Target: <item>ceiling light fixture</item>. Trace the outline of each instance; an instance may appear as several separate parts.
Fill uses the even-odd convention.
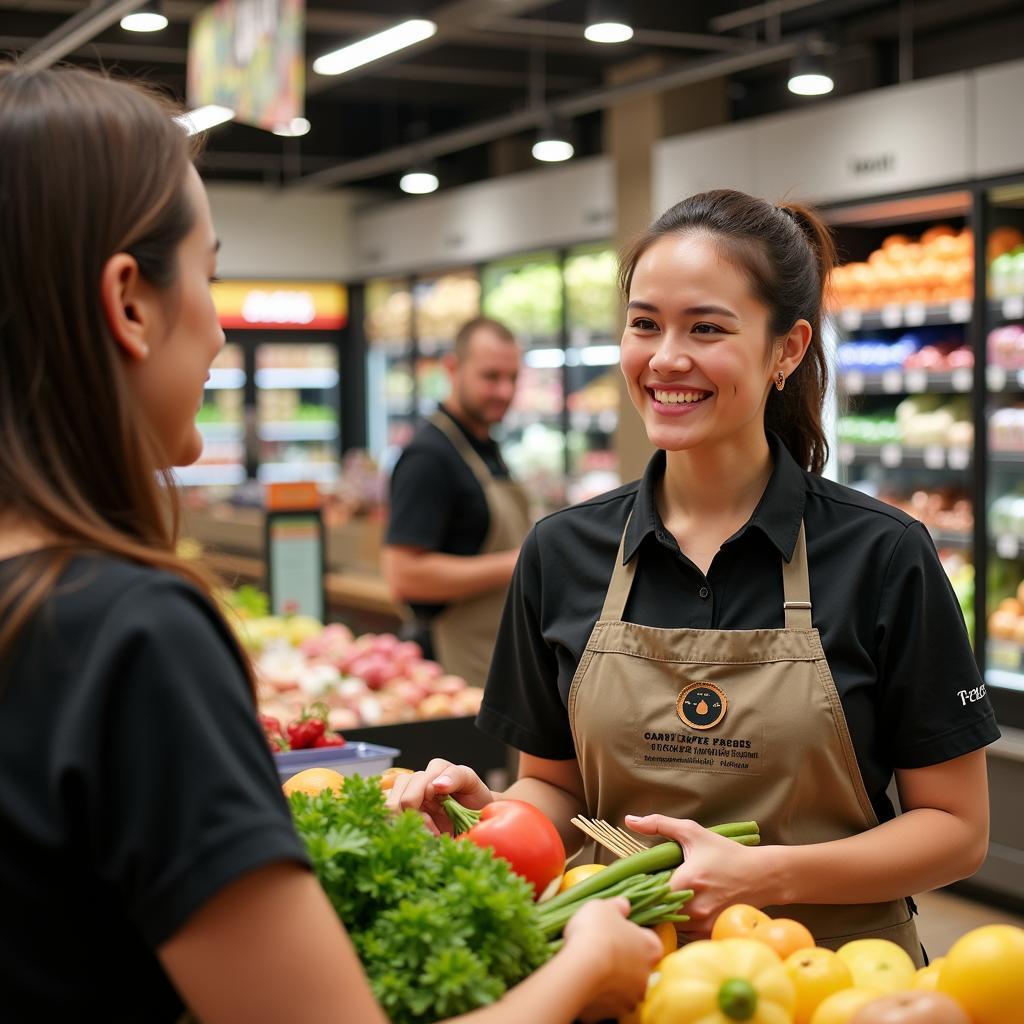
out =
[[[584,37],[593,43],[612,44],[625,42],[633,37],[634,31],[627,16],[624,3],[607,0],[593,0],[588,8],[587,22],[584,32]]]
[[[423,41],[433,36],[437,30],[436,22],[424,19],[411,19],[376,34],[323,55],[313,62],[313,70],[320,75],[339,75]]]
[[[791,93],[802,96],[813,96],[826,95],[834,90],[834,81],[826,72],[823,59],[820,55],[806,52],[794,58],[791,65],[788,88]]]
[[[176,117],[175,120],[184,127],[188,135],[194,135],[226,122],[231,121],[234,117],[234,111],[227,107],[216,105],[208,105],[194,109]]]
[[[437,175],[429,170],[421,168],[414,168],[404,174],[400,180],[399,184],[402,191],[414,195],[422,195],[431,193],[437,190],[439,183]]]
[[[149,0],[136,10],[122,17],[120,21],[120,27],[125,30],[136,32],[154,32],[162,30],[167,26],[168,20],[163,13],[161,0]]]
[[[290,122],[277,125],[273,130],[273,134],[282,137],[292,138],[304,136],[311,130],[311,124],[309,120],[303,117],[295,117]]]
[[[536,160],[544,162],[561,162],[570,159],[574,154],[574,146],[570,139],[570,134],[566,126],[556,119],[547,119],[539,130],[537,138],[532,148],[532,155]]]

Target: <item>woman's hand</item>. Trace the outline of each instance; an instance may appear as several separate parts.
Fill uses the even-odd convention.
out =
[[[591,995],[579,1018],[584,1021],[595,1021],[622,1016],[630,1011],[644,996],[649,975],[663,954],[661,942],[650,929],[642,928],[628,921],[629,903],[624,897],[604,900],[591,900],[575,913],[564,929],[565,944],[557,958],[569,961],[580,957],[584,965],[594,970]]]
[[[442,759],[433,759],[424,771],[398,776],[387,798],[387,806],[396,812],[408,809],[416,810],[422,815],[429,830],[436,834],[452,833],[452,825],[442,806],[444,799],[450,796],[455,797],[459,803],[473,810],[480,810],[495,799],[494,795],[471,768]]]
[[[712,925],[721,911],[734,903],[744,903],[759,907],[778,901],[771,896],[768,852],[776,848],[746,847],[706,829],[694,821],[655,814],[642,817],[626,816],[626,824],[632,830],[645,835],[659,835],[677,842],[682,847],[684,862],[674,872],[670,883],[673,890],[692,889],[695,897],[682,908],[691,920],[679,926],[679,930],[689,938],[704,938],[709,936]]]

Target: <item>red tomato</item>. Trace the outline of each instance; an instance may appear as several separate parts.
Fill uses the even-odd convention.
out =
[[[492,802],[482,809],[479,822],[459,837],[470,841],[483,848],[491,848],[495,855],[507,860],[514,871],[534,886],[535,899],[540,897],[551,883],[560,879],[565,865],[565,849],[559,833],[551,821],[539,810],[530,804],[521,801],[504,799]]]

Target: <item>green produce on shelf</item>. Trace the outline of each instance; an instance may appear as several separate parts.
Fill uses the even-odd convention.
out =
[[[615,332],[619,310],[619,298],[617,282],[618,262],[615,254],[611,249],[598,252],[575,255],[566,260],[564,273],[569,327],[582,327],[594,331]]]
[[[853,415],[841,417],[836,425],[839,441],[855,444],[876,445],[901,442],[902,437],[900,426],[889,414]]]
[[[491,272],[498,281],[485,292],[483,308],[485,314],[506,324],[512,332],[524,336],[549,336],[557,334],[561,330],[562,310],[562,281],[558,266],[553,263],[529,263],[502,273],[501,268],[492,268]]]

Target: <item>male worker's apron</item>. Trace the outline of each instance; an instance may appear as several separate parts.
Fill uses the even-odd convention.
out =
[[[431,630],[435,656],[446,671],[463,677],[473,686],[483,686],[487,676],[508,587],[502,586],[450,604],[431,621]],[[428,420],[446,435],[478,481],[483,491],[489,515],[489,527],[480,554],[494,553],[519,548],[531,525],[527,495],[519,485],[510,479],[496,479],[460,429],[447,415],[439,411]]]
[[[802,523],[792,560],[783,564],[785,629],[725,630],[655,628],[622,621],[638,557],[623,565],[624,531],[605,602],[570,686],[568,710],[590,814],[621,826],[625,814],[657,813],[696,820],[705,825],[756,819],[764,843],[790,846],[828,842],[862,833],[878,824],[861,775],[840,700],[812,619],[804,528]],[[900,944],[920,967],[923,955],[906,900],[898,899],[876,904],[802,905],[768,908],[770,914],[798,919],[810,929],[818,944],[834,948],[854,938],[884,938]]]

